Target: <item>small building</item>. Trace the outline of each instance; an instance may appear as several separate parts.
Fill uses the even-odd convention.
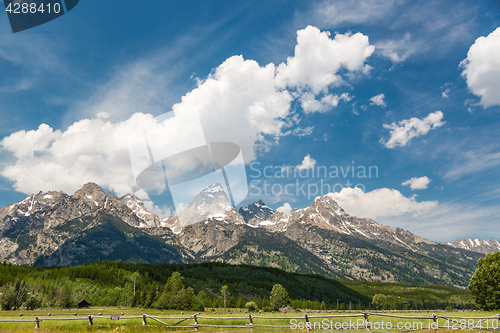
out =
[[[90,307],[90,303],[89,303],[84,299],[80,301],[77,305],[78,308],[88,308]]]

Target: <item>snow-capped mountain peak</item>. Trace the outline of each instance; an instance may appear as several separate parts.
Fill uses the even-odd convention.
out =
[[[170,227],[177,230],[191,224],[207,220],[208,219],[213,219],[226,222],[243,223],[243,219],[229,202],[227,195],[223,188],[220,184],[216,183],[205,188],[194,198],[192,203],[187,204],[184,208],[181,213],[174,217],[169,218],[166,223]]]
[[[492,253],[500,251],[500,241],[493,239],[487,241],[483,239],[479,239],[467,238],[469,239],[456,240],[452,242],[449,242],[446,244],[454,247],[468,250],[485,254],[488,253]]]
[[[239,213],[244,219],[246,223],[256,226],[260,224],[264,221],[271,221],[274,214],[274,210],[269,207],[261,200],[259,201],[251,204],[247,207],[242,207],[239,209]]]

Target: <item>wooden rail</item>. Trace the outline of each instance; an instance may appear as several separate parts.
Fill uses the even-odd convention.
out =
[[[325,330],[325,320],[337,318],[345,320],[344,322],[330,321],[331,329],[360,329],[369,330],[374,329],[379,330],[380,327],[376,327],[377,322],[372,319],[379,317],[409,320],[401,327],[395,327],[391,322],[391,327],[382,327],[382,329],[397,332],[403,331],[408,332],[423,329],[437,330],[441,328],[456,329],[487,329],[496,330],[500,329],[500,313],[492,316],[478,317],[441,316],[434,313],[427,316],[408,316],[377,312],[362,312],[364,313],[341,314],[327,314],[291,316],[247,315],[235,314],[235,316],[206,316],[196,313],[191,315],[153,316],[148,314],[125,316],[117,316],[89,315],[84,317],[64,318],[47,317],[43,318],[38,316],[33,319],[0,319],[0,322],[20,323],[33,322],[36,329],[40,328],[42,322],[57,321],[86,321],[90,327],[97,322],[107,320],[121,320],[142,319],[142,325],[146,326],[149,320],[160,323],[166,328],[188,328],[197,330],[204,327],[215,328],[255,328],[259,327],[278,328],[295,328],[311,330]],[[272,325],[258,323],[264,320],[288,320],[289,325]],[[223,321],[233,321],[227,325],[219,324],[209,324],[212,320]],[[428,320],[429,324],[426,326],[413,324],[417,321]],[[168,324],[164,320],[178,320],[173,324]],[[345,318],[355,318],[354,323],[351,319],[348,326]],[[194,321],[184,326],[178,325],[188,321]],[[247,323],[234,324],[235,321],[244,321]],[[486,328],[482,325],[487,322]],[[318,319],[324,319],[317,323]]]

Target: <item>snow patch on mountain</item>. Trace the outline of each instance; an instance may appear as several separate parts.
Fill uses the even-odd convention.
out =
[[[488,241],[483,239],[476,239],[468,238],[470,239],[456,240],[452,242],[448,242],[447,245],[457,248],[468,250],[485,254],[488,253],[494,253],[500,250],[500,241],[493,239]]]

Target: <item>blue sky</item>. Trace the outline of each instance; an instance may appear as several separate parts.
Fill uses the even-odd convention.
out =
[[[90,180],[119,195],[133,191],[144,199],[150,209],[165,216],[173,210],[169,192],[145,192],[135,185],[126,143],[128,135],[139,123],[173,110],[197,109],[208,137],[237,143],[242,148],[250,190],[242,206],[262,198],[270,207],[286,210],[309,206],[316,195],[329,193],[323,183],[336,188],[332,196],[351,214],[375,219],[378,223],[400,227],[437,242],[469,237],[499,240],[500,199],[500,92],[500,4],[496,1],[277,1],[168,1],[134,2],[83,0],[72,11],[48,23],[13,35],[5,12],[0,19],[0,206],[6,206],[36,191],[63,190],[70,194]],[[275,177],[281,167],[290,170],[286,177]],[[358,172],[372,167],[372,177]]]

